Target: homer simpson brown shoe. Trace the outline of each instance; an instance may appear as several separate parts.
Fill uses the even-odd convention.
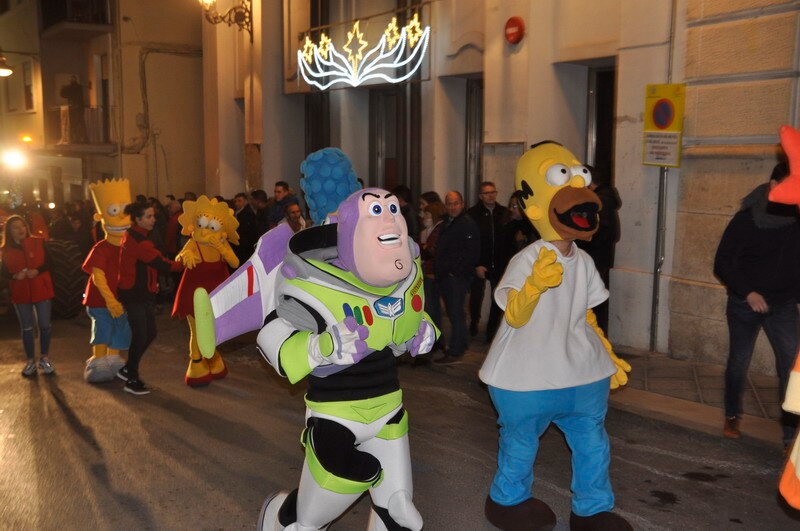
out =
[[[545,502],[532,498],[512,506],[504,506],[497,503],[487,495],[485,506],[485,516],[493,525],[504,531],[550,531],[556,526],[556,515]]]
[[[633,531],[633,527],[622,517],[611,512],[606,511],[589,516],[583,517],[579,516],[572,512],[570,516],[570,531]]]

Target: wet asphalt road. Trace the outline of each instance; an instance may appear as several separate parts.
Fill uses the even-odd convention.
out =
[[[169,320],[166,314],[159,318],[159,337],[142,362],[142,378],[157,390],[140,398],[123,392],[121,381],[91,387],[82,381],[83,362],[88,355],[89,322],[85,316],[55,323],[51,355],[58,372],[52,377],[21,378],[21,345],[14,316],[0,317],[0,529],[253,529],[263,499],[275,490],[296,487],[303,456],[298,440],[303,421],[303,385],[291,387],[260,359],[247,336],[223,348],[231,371],[228,378],[203,389],[190,389],[183,384],[188,333],[184,323]],[[749,440],[731,441],[611,409],[606,423],[612,442],[612,478],[617,498],[617,509],[638,529],[800,529],[800,518],[778,500],[776,485],[782,461],[780,450]],[[459,366],[402,365],[400,370],[410,422],[416,503],[429,530],[493,530],[483,517],[483,504],[494,471],[497,441],[494,410],[476,375],[485,345],[473,342],[475,349]],[[543,439],[536,467],[535,495],[551,505],[559,517],[558,529],[568,529],[570,467],[568,450],[560,433],[552,428]],[[369,507],[363,497],[332,529],[364,530]]]

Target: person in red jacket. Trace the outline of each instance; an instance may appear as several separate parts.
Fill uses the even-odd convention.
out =
[[[10,281],[11,299],[17,313],[22,332],[23,345],[27,358],[27,362],[22,372],[24,376],[36,375],[34,323],[38,321],[40,342],[40,358],[38,369],[47,374],[52,374],[55,369],[48,356],[51,330],[51,301],[54,297],[54,289],[49,271],[50,267],[43,238],[31,236],[29,227],[22,216],[14,215],[7,218],[0,247],[2,251],[2,263],[0,273]]]
[[[181,265],[165,257],[159,252],[150,236],[156,220],[153,208],[144,202],[136,202],[125,206],[125,213],[131,217],[132,225],[122,237],[117,292],[127,314],[132,334],[127,363],[118,371],[117,376],[126,382],[125,391],[138,395],[148,394],[150,390],[139,377],[139,363],[145,351],[155,338],[157,333],[155,324],[154,303],[158,288],[158,272],[176,272],[182,269]]]

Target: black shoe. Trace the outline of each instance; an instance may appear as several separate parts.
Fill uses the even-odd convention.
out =
[[[424,365],[428,365],[432,362],[429,356],[416,356],[418,357],[414,357],[412,363],[411,362],[412,367],[416,367]]]
[[[453,364],[460,363],[463,357],[459,356],[454,356],[446,355],[433,361],[437,364]]]
[[[471,336],[471,337],[475,337],[478,333],[478,322],[474,321],[470,323],[469,332]]]
[[[126,366],[124,366],[118,370],[116,374],[116,377],[126,382],[128,382],[130,378],[128,370]]]
[[[125,385],[124,388],[125,391],[135,395],[145,395],[150,393],[150,389],[140,380],[133,379],[129,379]]]

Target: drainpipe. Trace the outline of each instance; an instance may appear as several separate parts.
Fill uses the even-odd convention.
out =
[[[653,275],[653,285],[651,315],[650,338],[649,351],[655,353],[657,343],[660,294],[660,283],[665,257],[666,223],[666,192],[668,181],[669,167],[660,167],[656,242]],[[677,0],[672,0],[668,56],[667,83],[671,83],[672,79],[673,51],[674,47]]]

